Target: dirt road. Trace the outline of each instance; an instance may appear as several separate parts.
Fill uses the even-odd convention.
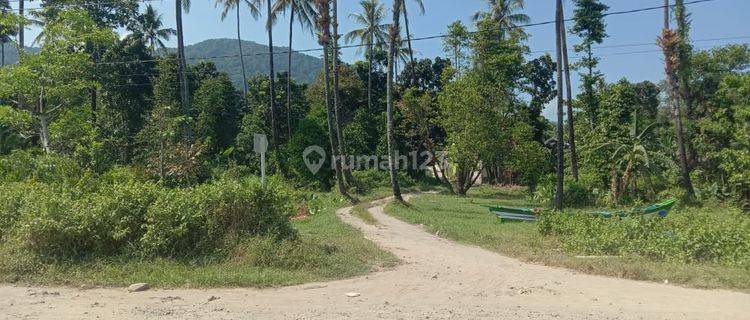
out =
[[[378,226],[366,225],[343,209],[338,212],[343,220],[362,229],[366,237],[398,255],[405,262],[396,269],[353,279],[272,289],[154,290],[129,294],[123,289],[90,289],[0,286],[0,318],[59,319],[97,318],[106,319],[194,319],[536,319],[750,319],[750,295],[729,291],[688,289],[674,286],[586,275],[563,269],[528,264],[475,247],[458,244],[424,232],[420,227],[407,224],[384,214],[381,203],[370,211],[379,222]]]

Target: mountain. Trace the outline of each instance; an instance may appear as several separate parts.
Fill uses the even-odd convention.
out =
[[[189,64],[195,64],[202,60],[212,61],[219,71],[227,73],[237,88],[242,88],[242,74],[236,39],[210,39],[185,47],[186,56]],[[248,78],[258,74],[266,75],[269,71],[268,46],[249,41],[243,41],[243,52],[245,56],[246,71]],[[299,53],[293,53],[292,57],[293,71],[293,76],[297,81],[305,83],[312,83],[323,67],[322,59]],[[287,47],[274,47],[275,57],[275,71],[284,72],[288,71],[287,54]],[[6,64],[17,63],[18,57],[15,47],[11,45],[5,45]],[[29,47],[32,53],[38,49]],[[177,49],[169,49],[174,52]]]
[[[238,88],[242,88],[242,76],[241,63],[238,54],[238,45],[236,39],[210,39],[185,47],[185,53],[189,64],[193,64],[203,60],[212,61],[219,71],[227,73]],[[268,46],[249,41],[243,41],[242,44],[245,57],[245,67],[248,78],[258,74],[267,75],[269,71]],[[292,58],[293,68],[292,73],[295,80],[305,83],[312,83],[323,67],[322,59],[299,53],[293,53]],[[274,46],[275,60],[275,72],[284,72],[288,71],[287,54],[287,47],[278,47]]]

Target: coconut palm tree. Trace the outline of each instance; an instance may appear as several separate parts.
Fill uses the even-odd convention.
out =
[[[415,64],[414,53],[412,47],[411,38],[410,27],[407,8],[406,1],[401,1],[404,20],[404,23],[407,40],[408,50],[408,55],[410,63],[413,65]],[[414,0],[418,7],[421,15],[425,13],[425,8],[422,0]],[[412,84],[415,80],[414,67],[412,68],[411,76]]]
[[[289,10],[289,43],[287,55],[288,65],[286,91],[286,98],[288,139],[291,139],[292,133],[291,115],[292,103],[292,80],[293,32],[293,28],[296,18],[302,29],[313,30],[315,24],[314,20],[316,14],[313,0],[277,0],[272,9],[272,14],[274,15],[274,19],[278,18],[278,15]]]
[[[190,113],[190,99],[189,86],[187,74],[187,67],[184,46],[184,36],[182,18],[183,11],[187,13],[190,8],[190,0],[175,0],[175,9],[178,45],[178,61],[180,84],[181,101],[184,115],[188,116]],[[186,132],[189,140],[192,135],[191,129],[188,127]]]
[[[524,0],[486,0],[490,8],[488,12],[480,11],[476,13],[472,17],[474,21],[478,21],[482,19],[489,18],[493,19],[499,22],[501,31],[506,31],[517,27],[520,25],[529,23],[530,19],[528,15],[516,12],[524,8]]]
[[[333,158],[337,158],[338,146],[338,142],[336,137],[335,116],[331,102],[330,73],[330,59],[327,58],[330,56],[330,42],[331,38],[330,25],[330,5],[329,0],[315,0],[315,4],[317,9],[318,14],[316,19],[318,30],[319,43],[323,47],[325,100],[327,112],[327,119],[329,134],[329,139]],[[334,168],[339,191],[343,196],[349,196],[344,182],[342,171],[341,162],[334,161]]]
[[[375,48],[384,45],[388,36],[387,25],[382,23],[385,16],[385,10],[384,5],[377,0],[363,0],[359,2],[362,9],[362,13],[350,14],[349,18],[362,27],[362,28],[351,31],[344,36],[344,41],[347,43],[359,42],[362,46],[357,48],[357,54],[361,53],[364,47],[368,62],[368,109],[372,111],[372,84],[373,62],[373,56]]]
[[[390,177],[394,198],[399,201],[403,201],[401,194],[400,187],[397,179],[396,164],[393,111],[394,105],[394,65],[399,46],[400,32],[400,20],[401,10],[403,6],[402,0],[394,0],[393,11],[393,22],[390,26],[389,41],[389,47],[387,69],[387,143],[389,158],[389,167]]]
[[[256,20],[260,15],[259,7],[260,5],[260,0],[216,0],[215,6],[222,5],[223,9],[221,16],[222,22],[228,16],[229,12],[234,9],[236,13],[237,33],[238,48],[242,71],[244,96],[247,97],[248,91],[248,87],[243,50],[241,36],[241,4],[244,3],[252,17]]]
[[[167,41],[178,32],[171,28],[163,28],[162,14],[158,13],[154,7],[150,4],[148,4],[144,13],[137,18],[133,31],[145,40],[153,54],[157,54],[159,50],[167,49],[163,41]]]
[[[338,30],[338,11],[337,0],[333,0],[331,1],[333,40],[332,67],[333,67],[333,85],[334,83],[333,94],[334,107],[336,122],[336,130],[340,155],[339,159],[342,163],[342,167],[347,184],[353,184],[354,180],[350,167],[344,165],[343,161],[347,159],[346,154],[347,147],[343,135],[341,109],[341,102],[339,88],[340,88],[339,45],[339,40],[340,36]]]

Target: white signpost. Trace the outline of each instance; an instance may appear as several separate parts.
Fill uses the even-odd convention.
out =
[[[262,182],[264,186],[266,183],[266,170],[265,157],[268,145],[268,141],[266,135],[262,134],[257,134],[257,132],[254,136],[254,152],[260,155],[261,159],[261,170]]]

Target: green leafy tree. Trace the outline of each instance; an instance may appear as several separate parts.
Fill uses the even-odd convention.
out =
[[[240,98],[227,74],[221,74],[214,77],[204,80],[196,91],[195,102],[195,128],[196,138],[200,140],[207,153],[214,154],[225,151],[231,147],[238,132],[240,111],[239,113]]]
[[[714,107],[711,113],[699,122],[698,126],[700,130],[696,143],[701,154],[705,154],[705,159],[702,164],[702,169],[706,173],[707,185],[715,184],[734,195],[745,208],[750,208],[750,75],[744,74],[729,74],[721,81],[715,95],[712,99]]]
[[[130,27],[136,19],[138,12],[139,1],[135,0],[123,0],[119,1],[97,0],[82,2],[75,0],[49,0],[42,3],[43,10],[37,10],[32,13],[41,21],[50,21],[57,20],[59,13],[71,7],[81,10],[86,11],[91,18],[99,28],[107,28],[114,29]],[[86,43],[85,51],[90,54],[93,62],[99,62],[103,54],[107,51],[108,47],[104,47],[100,46],[95,43]],[[92,123],[96,123],[96,116],[99,109],[99,93],[97,88],[92,86],[89,90]],[[100,83],[99,75],[110,73],[108,69],[109,65],[96,64],[95,80]]]
[[[546,105],[556,97],[557,93],[555,88],[556,84],[554,77],[556,65],[549,54],[546,54],[530,61],[525,66],[525,74],[526,82],[524,86],[524,90],[530,97],[528,113],[528,123],[533,127],[533,132],[534,140],[543,143],[545,139],[544,134],[547,129],[546,123],[543,119],[542,113]]]
[[[447,84],[444,91],[438,97],[442,118],[440,123],[445,129],[447,138],[446,143],[450,165],[454,167],[451,171],[454,178],[453,188],[457,194],[464,195],[476,182],[485,167],[483,165],[503,148],[505,134],[499,110],[493,104],[490,98],[495,88],[490,88],[478,73],[470,72]]]
[[[442,182],[452,193],[454,189],[446,174],[448,169],[442,166],[440,159],[441,155],[440,152],[444,150],[445,144],[445,131],[440,124],[441,114],[435,96],[431,93],[421,92],[413,87],[405,91],[399,105],[399,109],[401,116],[399,123],[399,131],[408,138],[409,147],[412,152],[419,151],[426,151],[432,160],[429,164],[435,178]]]
[[[574,47],[575,52],[585,54],[576,65],[577,69],[584,71],[580,73],[582,83],[581,87],[583,91],[578,98],[591,126],[594,127],[597,125],[597,117],[599,110],[599,103],[596,91],[597,84],[603,82],[603,75],[599,72],[595,70],[599,63],[599,58],[594,56],[592,46],[595,44],[601,44],[608,35],[606,33],[606,25],[604,21],[604,16],[609,7],[598,0],[575,0],[576,8],[574,12],[574,24],[570,31],[581,38],[582,42]]]
[[[97,112],[97,122],[98,138],[106,144],[113,162],[123,165],[129,164],[135,154],[135,136],[143,128],[145,117],[151,112],[154,101],[154,92],[152,82],[152,77],[157,74],[156,62],[152,61],[153,57],[145,39],[134,37],[127,37],[111,46],[101,57],[101,62],[108,65],[110,72],[100,75],[101,85],[100,89],[101,93],[100,97],[103,107]],[[139,63],[118,63],[122,61],[139,61]]]
[[[464,52],[469,45],[470,38],[470,34],[466,26],[459,20],[457,20],[448,26],[447,36],[443,40],[443,50],[447,55],[452,56],[453,65],[457,72],[461,73],[462,68],[467,59],[468,53]]]
[[[29,105],[25,105],[39,123],[40,144],[45,152],[51,152],[49,124],[62,108],[74,104],[81,98],[80,93],[84,88],[96,86],[93,73],[94,69],[85,50],[88,43],[104,46],[109,45],[115,41],[116,35],[111,29],[98,27],[94,21],[86,12],[78,10],[61,11],[57,18],[46,25],[45,30],[46,38],[43,46],[38,54],[22,55],[20,63],[12,68],[4,68],[0,74],[0,95],[7,97],[15,96],[26,101],[35,101]]]

